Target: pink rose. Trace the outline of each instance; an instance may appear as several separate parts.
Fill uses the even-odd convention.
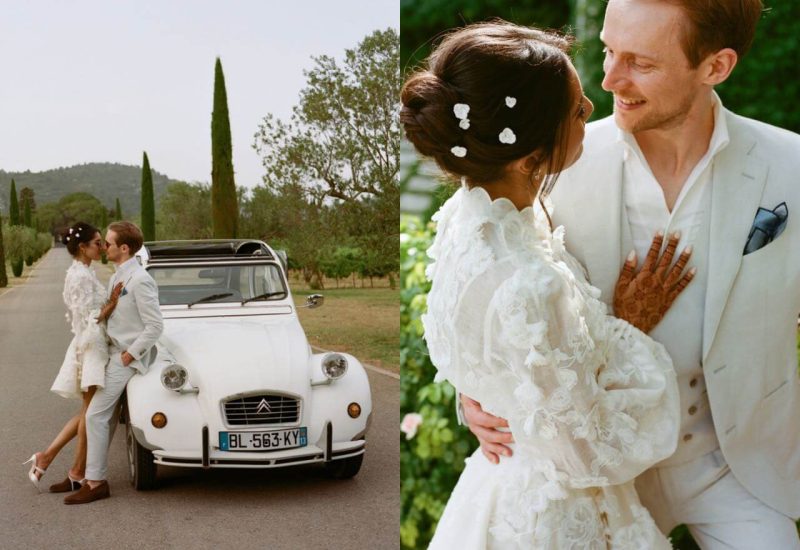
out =
[[[407,413],[403,418],[400,428],[402,432],[406,434],[406,439],[408,440],[413,438],[416,434],[418,427],[423,423],[423,417],[417,413]]]

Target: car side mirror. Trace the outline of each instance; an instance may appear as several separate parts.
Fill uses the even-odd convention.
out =
[[[313,309],[322,306],[324,302],[324,296],[320,294],[313,294],[308,296],[305,305],[306,308]]]

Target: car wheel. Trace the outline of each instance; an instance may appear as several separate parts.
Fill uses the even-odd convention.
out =
[[[334,479],[348,479],[354,477],[359,471],[363,462],[364,452],[362,454],[344,459],[336,460],[325,464],[325,469],[328,476]]]
[[[147,490],[155,488],[156,484],[156,473],[157,467],[153,460],[153,455],[151,451],[139,444],[135,437],[131,428],[130,420],[126,425],[126,433],[127,449],[129,472],[129,478],[132,486],[137,490]]]

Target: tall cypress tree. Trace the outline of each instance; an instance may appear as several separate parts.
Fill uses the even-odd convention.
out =
[[[117,221],[118,221],[122,220],[122,214],[120,202],[119,198],[116,198],[115,207],[115,217]]]
[[[2,216],[0,216],[0,288],[6,287],[8,284],[8,280],[6,270],[6,265],[4,248],[2,230]]]
[[[155,240],[155,211],[152,175],[148,158],[144,151],[141,184],[141,227],[145,241],[151,241]]]
[[[10,211],[9,220],[10,226],[20,225],[20,214],[18,201],[14,178],[11,180],[10,197]]]
[[[238,216],[238,205],[232,161],[232,150],[230,126],[224,77],[220,59],[216,58],[215,73],[213,107],[211,128],[212,146],[212,186],[211,191],[213,232],[214,238],[232,238],[237,236]]]
[[[23,224],[27,227],[33,228],[30,200],[24,200],[23,217]]]

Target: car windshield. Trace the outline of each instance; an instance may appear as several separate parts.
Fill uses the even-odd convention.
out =
[[[159,286],[159,301],[161,305],[174,305],[181,304],[192,305],[200,303],[230,303],[235,302],[280,300],[286,298],[287,292],[279,267],[275,264],[254,264],[199,266],[151,266],[149,272]]]

